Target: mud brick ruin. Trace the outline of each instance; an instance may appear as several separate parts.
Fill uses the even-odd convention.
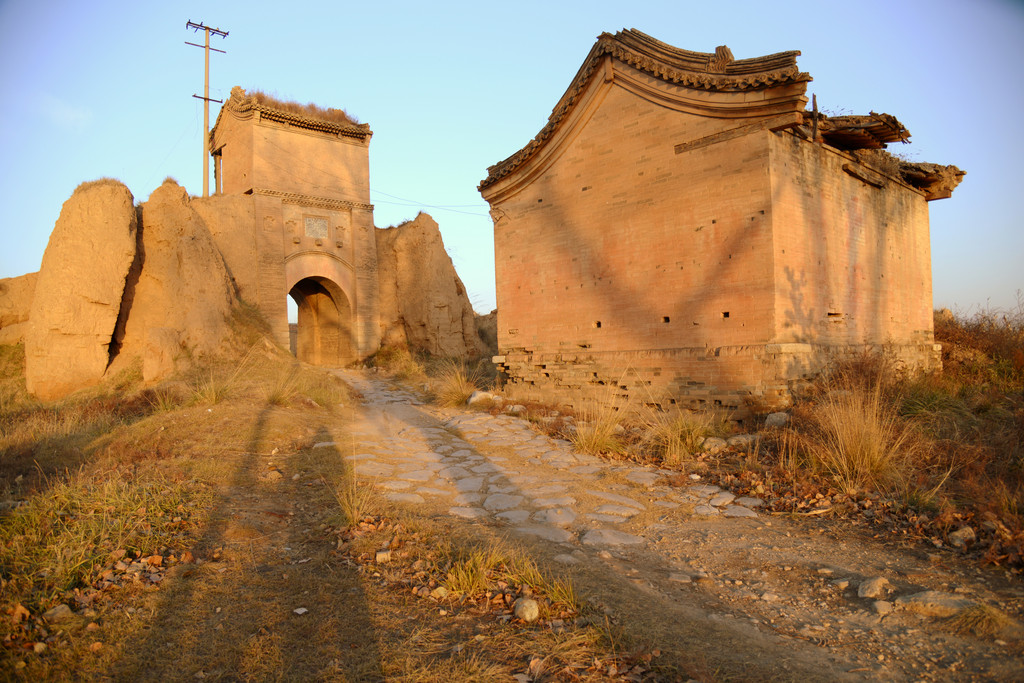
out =
[[[795,51],[738,61],[724,45],[711,54],[677,49],[635,30],[601,35],[539,134],[522,149],[491,168],[479,189],[490,206],[494,225],[498,314],[498,365],[515,387],[547,399],[605,387],[648,403],[740,408],[750,396],[769,403],[780,402],[837,354],[884,347],[911,368],[933,368],[941,361],[933,337],[928,201],[948,197],[964,173],[955,167],[903,162],[883,150],[888,143],[907,141],[910,132],[891,115],[825,116],[807,110],[809,75],[798,70]]]

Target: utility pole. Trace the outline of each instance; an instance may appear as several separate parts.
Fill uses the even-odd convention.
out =
[[[186,29],[193,29],[194,31],[203,30],[205,35],[204,45],[185,41],[187,45],[204,48],[205,54],[205,70],[204,93],[202,97],[194,94],[193,97],[204,101],[204,118],[203,141],[203,197],[209,197],[209,103],[213,101],[221,104],[223,100],[210,100],[209,95],[209,66],[210,50],[226,54],[226,51],[210,47],[210,33],[224,38],[228,37],[228,32],[215,28],[211,28],[201,23],[194,23],[189,20],[186,25]]]

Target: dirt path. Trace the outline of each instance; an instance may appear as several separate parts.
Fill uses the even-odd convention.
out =
[[[539,561],[569,574],[587,597],[619,621],[630,635],[715,677],[748,679],[855,680],[1020,680],[1024,675],[1024,649],[1018,633],[1004,631],[988,638],[955,634],[947,616],[973,604],[987,604],[1018,616],[1024,603],[1024,589],[998,575],[961,562],[949,553],[937,554],[847,534],[840,526],[759,514],[757,499],[737,500],[713,486],[672,487],[665,480],[666,471],[606,461],[574,452],[569,443],[542,436],[518,418],[427,406],[411,391],[373,375],[346,370],[338,374],[363,395],[365,402],[353,423],[351,444],[322,443],[340,450],[362,484],[372,482],[394,505],[411,507],[417,514],[451,516],[489,538],[511,535],[528,544]]]

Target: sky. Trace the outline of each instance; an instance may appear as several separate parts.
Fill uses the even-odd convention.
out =
[[[489,167],[516,152],[539,132],[600,33],[634,27],[674,46],[707,53],[726,43],[738,59],[800,49],[799,67],[814,77],[808,88],[826,113],[892,113],[912,132],[911,144],[893,149],[914,160],[957,165],[968,173],[952,198],[930,203],[934,304],[960,313],[1024,307],[1024,223],[1018,203],[1024,194],[1024,0],[861,0],[856,3],[785,4],[761,2],[658,1],[462,2],[219,1],[159,3],[92,0],[0,0],[0,82],[7,98],[0,121],[0,279],[37,270],[61,206],[79,183],[101,177],[118,177],[141,202],[170,175],[196,196],[202,192],[202,106],[203,50],[184,44],[203,40],[185,27],[188,20],[229,31],[227,38],[212,38],[211,75],[211,98],[226,99],[233,85],[262,90],[284,99],[345,109],[374,130],[370,151],[371,194],[377,227],[395,225],[425,210],[438,221],[448,251],[478,313],[495,306],[492,222],[476,188]],[[220,105],[211,106],[211,126]]]

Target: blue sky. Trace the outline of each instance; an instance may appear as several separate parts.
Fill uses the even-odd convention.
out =
[[[378,2],[374,3],[223,1],[165,3],[44,0],[0,0],[0,78],[7,100],[0,113],[0,278],[37,270],[59,209],[79,182],[109,175],[123,180],[141,202],[170,174],[194,194],[201,193],[201,102],[203,53],[183,43],[197,38],[184,28],[187,19],[230,31],[229,37],[212,43],[228,52],[211,56],[211,97],[225,98],[233,85],[259,88],[284,98],[344,109],[372,126],[371,185],[377,225],[384,228],[427,210],[439,222],[446,245],[478,311],[486,312],[494,306],[492,227],[476,187],[488,167],[515,152],[539,131],[600,32],[636,28],[685,49],[711,52],[726,43],[738,59],[798,48],[800,68],[815,77],[809,87],[822,109],[839,113],[890,112],[911,130],[913,144],[896,148],[914,160],[958,165],[969,174],[952,198],[930,203],[935,304],[968,313],[981,307],[1015,307],[1024,283],[1024,227],[1017,203],[1022,196],[1024,149],[1024,3],[1005,0],[862,1],[841,6],[747,2],[517,2]]]

